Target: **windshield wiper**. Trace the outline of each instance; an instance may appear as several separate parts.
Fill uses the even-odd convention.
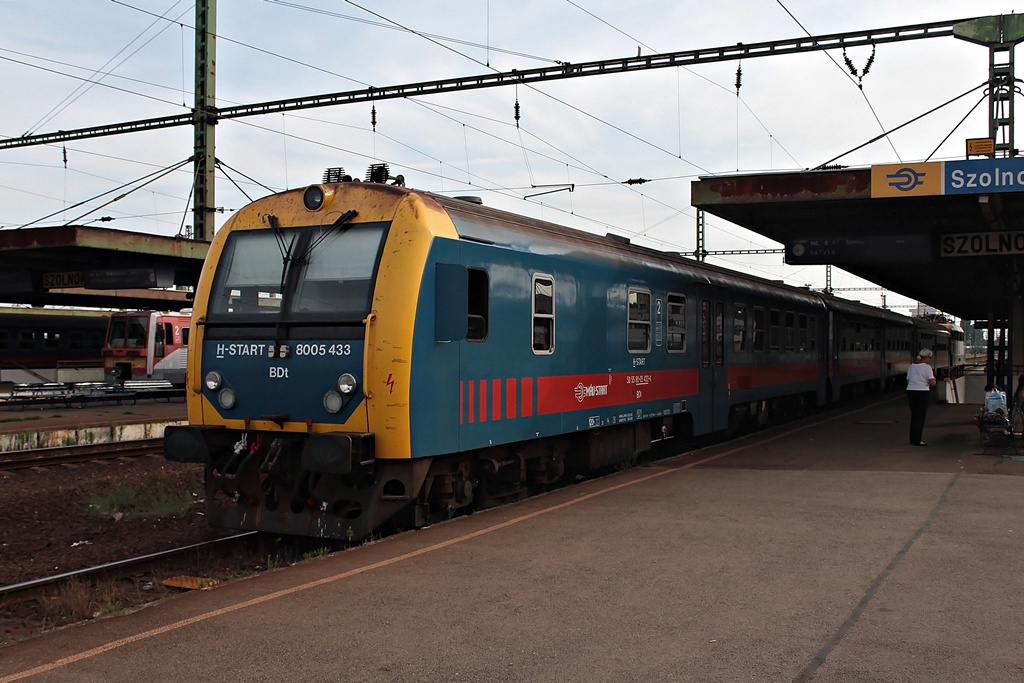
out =
[[[284,233],[280,226],[278,218],[274,215],[268,215],[267,219],[272,229],[280,251],[283,261],[279,288],[279,292],[283,295],[286,280],[289,267],[293,260],[292,251],[295,244],[295,238],[294,234],[286,246]]]
[[[285,329],[288,324],[284,321],[286,307],[291,296],[290,292],[294,292],[301,273],[301,268],[294,268],[290,266],[307,264],[312,253],[324,240],[330,234],[340,234],[344,231],[334,231],[350,221],[359,214],[356,210],[348,210],[343,214],[328,228],[322,231],[315,239],[309,238],[300,254],[293,255],[292,250],[295,243],[295,237],[286,247],[284,243],[283,231],[276,216],[268,215],[268,221],[275,232],[284,262],[281,277],[282,310],[278,317],[272,353],[278,353],[285,338]],[[304,231],[307,236],[310,234]]]
[[[308,244],[299,260],[306,263],[313,252],[329,235],[336,234],[341,234],[344,230],[334,233],[334,230],[341,227],[350,221],[358,215],[357,210],[348,210],[343,214],[328,228],[322,231],[319,236]]]

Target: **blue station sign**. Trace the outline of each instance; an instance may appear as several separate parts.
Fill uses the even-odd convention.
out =
[[[1012,158],[971,160],[944,162],[944,194],[950,195],[959,194],[984,194],[998,192],[1024,192],[1024,158],[1014,157]]]
[[[1024,157],[1008,157],[1008,158],[878,165],[871,168],[871,194],[873,198],[905,197],[939,195],[989,194],[1003,192],[1024,192]]]

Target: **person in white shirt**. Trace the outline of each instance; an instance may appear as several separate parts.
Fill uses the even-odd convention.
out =
[[[933,356],[931,349],[925,349],[921,350],[908,370],[907,375],[907,394],[908,402],[911,412],[911,417],[909,437],[911,445],[920,446],[928,446],[922,440],[925,421],[930,398],[930,390],[936,383],[933,371],[929,364]]]

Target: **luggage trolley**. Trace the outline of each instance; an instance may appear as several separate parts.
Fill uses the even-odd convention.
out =
[[[989,413],[981,412],[974,418],[980,433],[980,442],[983,452],[987,453],[989,448],[1011,448],[1015,456],[1020,454],[1018,444],[1022,434],[1016,434],[1012,426],[1010,416],[1004,411],[1000,409]]]

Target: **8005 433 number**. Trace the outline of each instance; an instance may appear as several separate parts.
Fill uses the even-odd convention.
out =
[[[352,352],[352,348],[351,344],[343,343],[323,344],[307,343],[297,344],[294,348],[294,354],[297,356],[349,356]]]

